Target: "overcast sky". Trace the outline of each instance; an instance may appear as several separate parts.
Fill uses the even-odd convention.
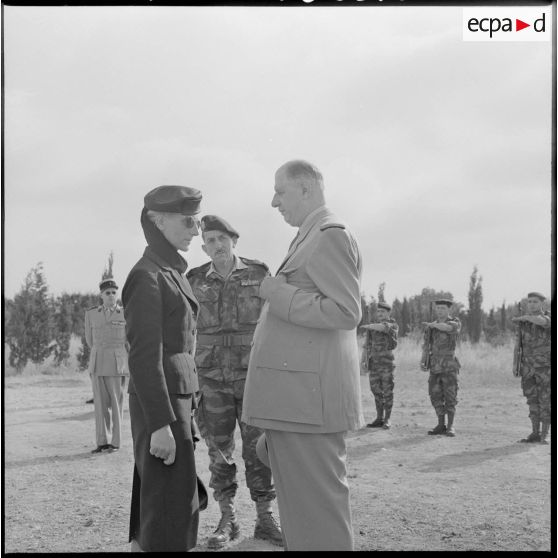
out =
[[[196,187],[203,192],[202,213],[220,214],[241,233],[236,254],[264,261],[275,273],[295,232],[271,206],[275,170],[288,159],[305,158],[323,171],[328,206],[352,229],[360,244],[364,262],[362,291],[374,296],[383,281],[387,300],[418,294],[424,286],[452,292],[456,300],[467,305],[468,280],[475,264],[483,278],[484,308],[518,300],[532,289],[551,295],[551,42],[463,42],[461,7],[340,6],[336,7],[4,7],[4,270],[4,294],[11,298],[20,288],[28,271],[41,260],[51,292],[95,292],[110,251],[114,252],[116,281],[121,285],[146,246],[139,222],[144,194],[161,183]],[[191,268],[208,260],[196,239],[186,257]]]

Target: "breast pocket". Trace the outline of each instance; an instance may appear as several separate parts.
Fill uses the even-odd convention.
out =
[[[125,321],[112,321],[110,327],[111,337],[114,341],[118,341],[124,343],[126,339],[125,328]]]
[[[210,290],[204,292],[196,291],[196,297],[200,305],[200,309],[197,322],[198,326],[198,329],[219,325],[220,321],[219,316],[219,294]]]
[[[259,291],[259,285],[249,286],[244,286],[240,288],[237,300],[237,312],[239,324],[256,324],[259,318],[263,301],[258,295]]]

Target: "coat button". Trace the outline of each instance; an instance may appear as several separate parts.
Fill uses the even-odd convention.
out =
[[[287,367],[287,362],[284,362],[283,365],[285,367]]]

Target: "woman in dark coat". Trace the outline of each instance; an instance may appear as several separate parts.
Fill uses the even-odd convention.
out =
[[[198,221],[194,216],[198,211],[202,195],[198,190],[181,186],[161,186],[147,193],[141,216],[141,224],[148,244],[142,257],[129,273],[122,292],[129,352],[129,407],[135,459],[129,537],[133,551],[185,551],[195,547],[197,540],[199,504],[192,432],[192,412],[198,385],[194,361],[196,320],[198,304],[184,275],[188,264],[177,252],[187,250],[193,237],[199,234]]]

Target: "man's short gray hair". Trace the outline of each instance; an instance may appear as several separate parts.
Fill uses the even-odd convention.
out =
[[[293,160],[284,164],[281,169],[289,180],[294,180],[301,179],[304,181],[309,181],[318,185],[321,190],[324,188],[323,175],[316,166],[304,160]]]

